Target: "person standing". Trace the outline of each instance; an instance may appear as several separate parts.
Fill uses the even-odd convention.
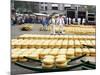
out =
[[[73,24],[76,24],[76,21],[74,17],[73,20]]]
[[[71,23],[71,18],[69,16],[68,21],[69,19],[69,26]]]
[[[52,16],[49,22],[51,26],[51,34],[56,34],[55,31],[56,20],[55,16]]]
[[[43,30],[46,30],[47,29],[46,18],[47,17],[43,16],[42,19]]]
[[[78,18],[78,25],[82,24],[81,23],[81,18]]]
[[[68,21],[68,17],[66,17],[66,24],[68,25],[69,24]]]
[[[82,25],[85,25],[86,21],[84,17],[82,20]]]
[[[63,35],[64,31],[64,18],[62,16],[61,14],[57,20],[57,25],[58,23],[60,31]]]

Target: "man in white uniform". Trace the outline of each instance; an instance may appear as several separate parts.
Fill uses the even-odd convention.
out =
[[[86,21],[84,17],[82,20],[82,25],[84,25]]]
[[[81,23],[81,18],[78,18],[78,25],[82,24]]]
[[[74,17],[73,20],[73,24],[77,23],[76,22]]]
[[[57,20],[57,24],[59,25],[59,28],[62,34],[64,33],[64,18],[62,16],[61,14]]]
[[[66,17],[66,23],[68,26],[68,17]]]
[[[55,16],[51,16],[53,17],[50,19],[51,30],[51,34],[55,34],[55,28],[56,20]]]
[[[69,16],[69,26],[71,23],[71,18]]]

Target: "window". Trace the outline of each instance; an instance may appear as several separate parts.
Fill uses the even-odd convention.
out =
[[[40,3],[43,4],[43,2]]]
[[[45,6],[45,10],[48,10],[47,7],[48,6]]]
[[[69,7],[64,7],[64,10],[69,9],[71,8]]]
[[[58,7],[52,7],[52,10],[58,10]]]
[[[41,10],[43,10],[43,6],[41,6]]]

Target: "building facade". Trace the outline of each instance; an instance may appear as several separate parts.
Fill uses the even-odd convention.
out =
[[[50,15],[54,13],[59,14],[63,14],[68,17],[75,18],[86,18],[87,21],[92,22],[92,21],[95,22],[96,18],[95,20],[96,12],[96,6],[81,5],[71,4],[58,3],[54,3],[40,2],[34,2],[20,1],[14,1],[13,3],[15,4],[12,4],[13,6],[16,10],[17,11],[22,13],[25,12],[23,13],[27,12],[30,13],[28,12],[35,13],[40,13],[49,14]]]

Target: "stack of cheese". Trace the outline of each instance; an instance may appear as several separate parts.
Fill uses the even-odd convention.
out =
[[[63,68],[67,66],[67,62],[66,55],[58,55],[57,57],[56,55],[56,60],[55,61],[56,67],[61,68]]]
[[[47,69],[55,67],[54,66],[55,60],[54,56],[48,55],[47,57],[46,55],[42,61],[42,67]]]
[[[55,67],[62,68],[66,67],[67,66],[67,62],[68,62],[65,55],[51,56],[53,55],[47,55],[43,58],[42,63],[42,67],[48,69]]]

